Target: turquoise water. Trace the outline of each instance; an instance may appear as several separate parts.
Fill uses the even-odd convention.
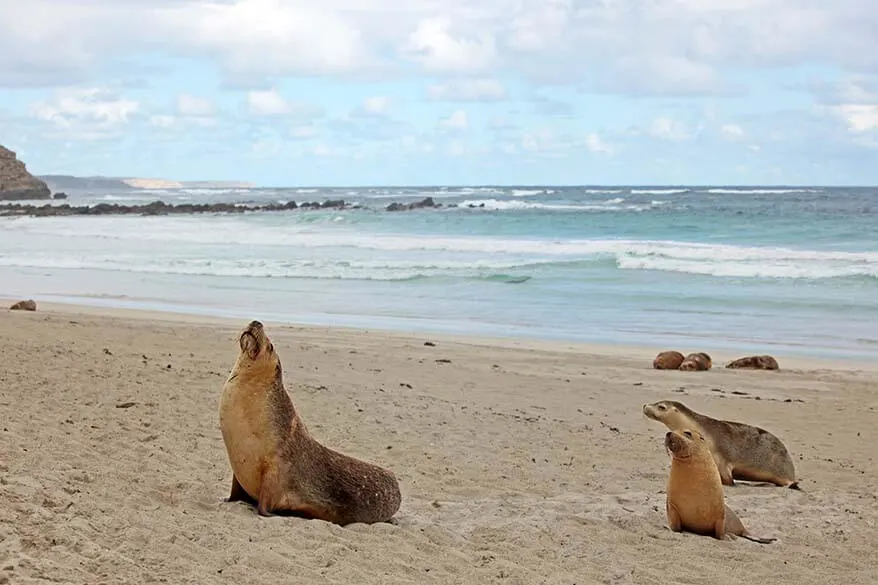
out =
[[[71,193],[71,204],[214,201],[256,202],[342,198],[360,207],[352,210],[153,217],[8,218],[0,220],[0,295],[121,306],[135,306],[280,321],[668,346],[687,351],[700,348],[864,358],[878,357],[878,190],[817,188],[629,187],[283,189],[189,190]],[[391,201],[408,202],[428,196],[447,207],[407,212],[384,212]]]

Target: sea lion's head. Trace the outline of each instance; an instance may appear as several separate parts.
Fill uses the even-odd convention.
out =
[[[664,444],[671,457],[676,460],[687,460],[694,454],[706,447],[705,440],[703,436],[697,431],[689,429],[670,431],[666,433]]]
[[[643,405],[642,410],[645,416],[656,421],[662,422],[671,428],[680,427],[683,422],[687,420],[690,410],[681,403],[674,401],[659,401],[657,402]]]
[[[277,356],[272,343],[266,334],[262,323],[258,321],[254,320],[243,330],[239,336],[238,340],[240,348],[240,354],[238,360],[239,364],[243,362],[255,365],[263,364],[275,367],[277,360]]]
[[[681,364],[679,368],[682,371],[701,371],[710,369],[712,363],[709,356],[703,353],[688,354]]]

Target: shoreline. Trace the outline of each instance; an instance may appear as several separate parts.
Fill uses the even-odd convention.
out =
[[[632,365],[640,364],[651,369],[653,359],[658,352],[676,349],[685,354],[703,350],[696,347],[685,348],[654,344],[598,343],[541,338],[536,336],[496,335],[484,335],[386,327],[358,326],[260,318],[258,312],[251,318],[226,316],[211,311],[211,306],[204,312],[193,312],[184,306],[176,306],[172,309],[120,306],[109,299],[94,297],[82,297],[77,299],[44,301],[38,295],[33,297],[37,302],[37,312],[60,316],[90,315],[89,316],[154,322],[168,324],[177,323],[194,324],[225,328],[240,328],[251,319],[262,320],[268,328],[292,329],[312,334],[319,333],[331,336],[335,333],[349,335],[373,333],[400,341],[414,342],[437,341],[481,348],[514,349],[551,353],[578,354],[591,357],[610,357],[630,361]],[[878,363],[865,359],[853,357],[814,358],[779,351],[770,353],[780,361],[781,369],[878,372]],[[765,352],[743,352],[730,349],[710,349],[709,353],[713,360],[713,370],[723,370],[725,363],[746,355],[757,355]],[[7,313],[10,305],[20,299],[0,296],[0,304]],[[82,302],[89,298],[94,303]]]

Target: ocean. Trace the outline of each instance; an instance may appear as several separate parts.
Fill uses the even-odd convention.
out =
[[[257,212],[235,215],[105,216],[0,218],[0,296],[113,307],[141,308],[288,323],[332,325],[470,335],[644,345],[685,352],[704,350],[860,359],[878,358],[878,188],[609,187],[319,188],[315,189],[189,189],[68,192],[70,204],[234,202],[260,203],[341,199],[358,204],[358,209]],[[398,212],[384,211],[389,202],[410,203],[428,196],[448,207]]]

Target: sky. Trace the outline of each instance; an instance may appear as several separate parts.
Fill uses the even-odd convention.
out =
[[[877,185],[878,179],[878,13],[872,0],[483,0],[199,0],[0,0],[0,143],[16,151],[32,173],[164,178],[180,180],[241,180],[265,186],[646,184],[651,185]]]

